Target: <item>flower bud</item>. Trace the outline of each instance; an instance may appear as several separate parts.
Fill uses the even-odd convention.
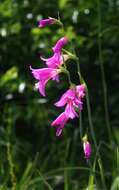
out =
[[[43,19],[39,21],[39,25],[37,25],[41,28],[42,28],[48,25],[54,24],[56,21],[56,19],[50,17],[47,19]]]
[[[91,154],[91,146],[87,138],[87,136],[86,134],[83,138],[83,148],[86,160],[87,159],[88,160],[90,158]]]

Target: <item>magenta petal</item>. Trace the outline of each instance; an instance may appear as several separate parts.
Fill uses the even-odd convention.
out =
[[[91,146],[89,142],[87,141],[83,143],[83,147],[86,160],[87,159],[89,159],[91,154]]]
[[[53,49],[54,53],[60,52],[64,45],[65,45],[69,42],[68,41],[67,37],[63,37],[57,41],[55,45],[52,49]]]
[[[83,98],[85,95],[85,89],[86,91],[85,87],[86,88],[84,84],[80,85],[77,85],[76,87],[76,91],[78,98]]]
[[[54,55],[52,57],[48,58],[44,59],[46,58],[41,57],[42,60],[46,62],[46,65],[50,68],[56,68],[62,64],[63,63],[63,59],[61,54],[59,51],[58,53],[54,53]]]
[[[67,102],[67,98],[63,98],[61,99],[57,102],[55,104],[56,107],[63,107]]]
[[[32,69],[30,66],[30,68],[35,79],[39,80],[38,87],[40,93],[44,96],[45,96],[45,88],[46,84],[50,79],[55,80],[55,79],[58,74],[57,69],[49,68],[36,69]]]
[[[74,99],[75,98],[75,94],[73,89],[70,89],[66,91],[61,97],[59,101],[55,103],[55,106],[60,107],[64,106],[70,99]]]
[[[56,126],[57,127],[57,132],[56,133],[57,136],[59,136],[61,133],[63,128],[64,128],[64,126],[68,120],[68,117],[66,115],[65,112],[62,113],[52,122],[51,126],[53,126],[53,127]],[[57,127],[58,126],[58,127]]]
[[[78,118],[78,114],[75,112],[72,102],[69,102],[66,107],[65,110],[65,112],[67,116],[68,117],[72,119],[73,119],[77,116]]]
[[[37,25],[41,28],[45,27],[46,25],[50,25],[55,23],[57,21],[53,18],[50,18],[46,19],[42,19],[39,21],[39,25]]]
[[[40,93],[42,96],[46,96],[45,93],[45,88],[47,81],[45,80],[46,81],[39,82],[39,88],[38,88]]]
[[[56,76],[51,79],[54,80],[57,82],[61,81],[59,79],[59,75],[56,75]]]
[[[61,113],[52,123],[51,126],[56,126],[57,125],[64,126],[65,123],[68,119],[66,116],[65,112]]]
[[[56,131],[56,136],[60,136],[62,132],[62,128],[60,127],[58,127]]]
[[[76,98],[74,102],[73,103],[73,104],[75,107],[80,109],[81,111],[83,107],[83,102],[80,100]]]
[[[30,66],[30,68],[35,79],[40,80],[49,80],[51,78],[55,77],[57,74],[57,70],[52,68],[48,68],[36,69],[32,69]]]

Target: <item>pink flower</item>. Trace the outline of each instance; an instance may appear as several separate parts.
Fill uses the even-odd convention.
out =
[[[69,42],[68,41],[67,37],[62,37],[62,38],[58,40],[54,47],[51,49],[55,52],[54,53],[60,52],[64,45],[65,45]]]
[[[56,21],[56,19],[48,17],[50,18],[46,19],[43,19],[39,21],[39,25],[37,25],[41,28],[45,27],[46,25],[50,25],[55,23]]]
[[[46,65],[50,68],[56,68],[62,64],[63,62],[63,58],[60,52],[56,53],[53,53],[55,54],[51,57],[46,59],[41,57],[42,60],[46,62]]]
[[[91,153],[91,146],[89,142],[88,141],[84,141],[83,144],[83,148],[86,160],[87,158],[87,161],[90,157]]]
[[[85,85],[83,84],[81,85],[77,85],[76,88],[76,93],[79,98],[80,99],[84,97],[85,95]]]
[[[61,97],[59,101],[54,104],[58,107],[61,107],[65,106],[66,102],[67,104],[69,100],[74,100],[75,96],[75,90],[76,89],[72,88],[68,90],[61,96]]]
[[[55,80],[57,80],[58,75],[60,71],[60,69],[47,68],[37,69],[32,69],[30,66],[30,70],[31,70],[34,77],[36,79],[40,82],[37,83],[37,86],[41,95],[45,96],[45,88],[46,84],[50,79]]]
[[[68,41],[66,37],[62,37],[64,38],[59,39],[54,47],[52,48],[54,52],[54,55],[51,57],[46,59],[46,58],[41,57],[42,60],[46,62],[46,65],[50,68],[56,68],[63,64],[65,60],[66,61],[69,57],[69,56],[65,54],[63,55],[62,56],[61,50],[62,48]]]
[[[66,114],[68,118],[75,119],[73,118],[78,117],[78,115],[75,110],[73,104],[74,103],[70,100],[67,104],[65,110],[65,114]]]
[[[45,58],[41,57],[41,60],[45,61],[46,65],[50,68],[57,68],[61,66],[65,61],[69,59],[69,56],[67,54],[63,54],[63,56],[59,51],[58,53],[54,53],[54,55],[53,56],[49,58]]]
[[[52,126],[59,125],[59,127],[58,127],[56,135],[59,136],[61,134],[62,130],[64,127],[64,126],[70,117],[70,119],[75,119],[73,118],[78,117],[78,115],[75,110],[77,108],[82,109],[82,103],[83,105],[82,98],[84,97],[85,93],[85,85],[82,84],[82,85],[73,86],[62,95],[59,101],[55,103],[55,106],[60,107],[66,106],[65,109],[65,110],[62,114],[61,113],[55,121],[51,124]]]
[[[64,93],[61,97],[59,101],[54,104],[58,107],[62,107],[66,105],[65,112],[69,118],[73,119],[76,116],[78,116],[76,112],[75,113],[75,108],[80,108],[78,109],[82,110],[82,103],[83,105],[82,98],[84,97],[85,93],[85,86],[83,85],[78,85],[76,86],[71,88]]]
[[[64,127],[64,126],[68,120],[69,119],[65,113],[66,112],[61,113],[52,123],[51,126],[54,126],[52,127],[57,126],[56,136],[60,136],[62,132],[62,130]]]

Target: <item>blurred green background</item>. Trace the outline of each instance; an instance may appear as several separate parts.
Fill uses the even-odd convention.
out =
[[[119,0],[57,0],[0,0],[0,96],[0,190],[14,189],[23,190],[45,190],[50,189],[63,190],[81,190],[85,189],[98,190],[119,190],[119,123],[118,118],[119,102],[119,38]],[[47,83],[46,92],[47,95],[44,99],[34,88],[35,81],[30,73],[29,64],[34,68],[41,68],[45,65],[40,59],[40,55],[47,57],[52,54],[51,48],[59,38],[63,36],[61,28],[55,25],[49,26],[43,29],[38,29],[38,21],[43,18],[51,17],[58,18],[58,14],[64,24],[65,32],[70,42],[66,47],[67,50],[73,52],[72,47],[72,43],[80,62],[81,72],[85,79],[89,90],[90,103],[91,107],[95,138],[99,149],[95,148],[92,133],[89,126],[89,120],[86,101],[84,103],[84,108],[82,114],[82,119],[83,135],[88,130],[88,134],[92,149],[92,154],[89,164],[85,160],[80,137],[79,123],[78,119],[70,121],[64,128],[62,136],[58,138],[55,135],[55,129],[50,127],[51,122],[64,110],[56,108],[54,104],[67,89],[68,83],[66,75],[61,75],[59,84],[51,81]],[[72,60],[67,63],[71,76],[72,81],[79,85],[75,61]],[[108,135],[107,126],[111,127],[111,143],[109,140]],[[100,153],[96,158],[97,152]]]

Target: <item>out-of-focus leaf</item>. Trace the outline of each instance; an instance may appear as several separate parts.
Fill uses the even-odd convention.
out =
[[[119,176],[117,176],[114,180],[111,187],[111,190],[118,190],[119,188]]]
[[[20,31],[21,27],[20,23],[15,23],[11,26],[10,31],[13,35],[14,32],[14,34],[18,34]]]
[[[68,1],[69,0],[59,0],[59,7],[62,9],[65,7]]]
[[[3,76],[1,78],[0,86],[2,86],[6,84],[8,82],[17,78],[18,76],[18,71],[17,67],[13,67],[11,68],[7,71],[5,72],[7,73],[3,74]]]
[[[4,1],[2,2],[4,3],[0,3],[0,14],[5,17],[11,17],[13,9],[12,11],[12,1],[10,0],[6,0]]]

